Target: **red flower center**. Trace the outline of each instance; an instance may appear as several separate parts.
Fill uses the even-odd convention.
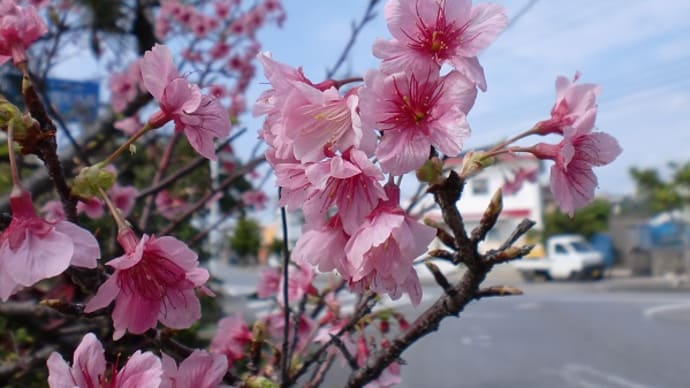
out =
[[[433,108],[441,97],[443,89],[442,82],[430,81],[430,74],[427,75],[427,79],[420,82],[414,74],[413,74],[407,84],[400,82],[398,76],[394,80],[395,95],[388,101],[393,108],[388,111],[389,115],[386,119],[381,121],[380,124],[387,124],[388,128],[382,126],[382,130],[401,128],[419,127],[422,131],[426,131],[426,125],[433,120],[431,113]]]
[[[403,32],[410,40],[408,47],[419,52],[426,54],[431,54],[436,61],[440,62],[452,56],[454,49],[462,44],[462,35],[468,27],[469,21],[461,26],[456,26],[455,22],[447,20],[445,16],[445,2],[440,2],[438,6],[436,17],[432,24],[427,25],[424,21],[419,10],[419,4],[417,4],[417,21],[416,26],[417,34],[413,36],[404,31]]]
[[[145,249],[141,261],[136,265],[126,270],[122,271],[118,280],[120,284],[120,288],[130,293],[134,293],[150,300],[162,300],[171,290],[178,291],[193,288],[194,284],[190,281],[186,279],[186,273],[179,265],[155,251],[146,251]]]

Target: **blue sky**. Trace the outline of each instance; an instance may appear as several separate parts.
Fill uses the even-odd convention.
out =
[[[627,173],[630,166],[661,167],[671,160],[682,161],[690,160],[690,19],[690,2],[678,0],[655,1],[639,0],[539,0],[479,58],[487,74],[488,92],[480,94],[469,118],[473,133],[465,148],[482,146],[527,128],[548,115],[554,99],[554,81],[557,75],[572,76],[578,69],[582,74],[581,81],[601,84],[597,128],[617,137],[624,151],[614,164],[596,169],[601,193],[616,194],[631,194],[635,188]],[[260,35],[265,50],[272,51],[274,59],[302,68],[314,82],[323,79],[326,67],[334,63],[348,37],[352,20],[360,18],[368,1],[364,0],[303,1],[289,0],[284,2],[289,17],[282,29],[269,28]],[[371,53],[371,45],[376,37],[390,38],[380,11],[378,18],[366,26],[345,66],[354,74],[361,74],[378,65]],[[505,6],[511,18],[528,4],[530,0],[496,1]],[[250,91],[250,100],[267,87],[261,75]],[[259,125],[248,120],[249,125]]]

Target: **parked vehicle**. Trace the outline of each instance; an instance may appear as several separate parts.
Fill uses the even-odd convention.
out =
[[[531,281],[540,276],[547,280],[556,279],[602,279],[604,272],[604,259],[603,254],[596,250],[592,246],[582,235],[555,235],[546,240],[546,256],[539,258],[526,258],[512,263],[527,281]]]

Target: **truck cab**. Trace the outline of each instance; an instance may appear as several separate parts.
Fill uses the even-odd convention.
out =
[[[555,235],[546,240],[546,256],[541,258],[526,258],[518,261],[513,264],[521,273],[526,280],[531,280],[538,276],[542,276],[548,280],[553,279],[602,279],[604,271],[604,261],[603,254],[594,249],[584,237],[579,235]]]

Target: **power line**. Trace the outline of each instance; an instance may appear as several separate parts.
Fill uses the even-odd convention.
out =
[[[505,29],[504,28],[504,33],[516,24],[526,13],[530,11],[533,6],[539,1],[537,0],[530,0],[527,4],[522,7],[509,22]]]

